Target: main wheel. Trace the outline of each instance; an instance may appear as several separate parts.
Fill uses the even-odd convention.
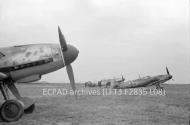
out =
[[[0,112],[2,119],[7,122],[17,121],[18,120],[22,117],[24,110],[22,105],[19,101],[15,100],[8,100],[6,101],[5,101],[1,107]]]

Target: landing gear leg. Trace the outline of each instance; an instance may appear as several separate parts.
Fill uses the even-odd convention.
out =
[[[21,96],[13,81],[10,81],[7,83],[8,87],[12,93],[17,99],[23,103],[24,111],[24,113],[28,114],[33,112],[35,108],[35,105],[33,100],[27,97],[21,97]]]
[[[160,90],[164,90],[164,87],[160,86],[160,84],[158,84],[157,86],[156,84],[156,89]]]
[[[9,98],[7,87],[2,81],[0,84],[0,89],[4,98],[4,100],[8,100]]]
[[[15,121],[19,120],[22,116],[24,111],[24,109],[21,102],[18,100],[9,100],[9,97],[5,87],[5,84],[1,82],[0,85],[0,89],[5,100],[5,101],[2,105],[0,109],[0,113],[2,120],[9,122]]]

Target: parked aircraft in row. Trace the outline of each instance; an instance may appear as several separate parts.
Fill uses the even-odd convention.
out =
[[[16,81],[18,83],[20,82],[28,84],[32,82],[40,80],[43,75],[57,70],[63,68],[61,67],[66,67],[72,89],[75,91],[76,87],[75,88],[75,83],[73,70],[71,64],[77,57],[79,52],[77,48],[67,43],[59,27],[58,28],[59,40],[60,44],[35,44],[6,47],[0,48],[0,89],[5,101],[1,106],[0,111],[0,115],[3,120],[8,122],[15,121],[21,118],[24,113],[32,113],[35,107],[34,100],[27,97],[22,97],[19,92],[15,85]],[[87,82],[84,87],[107,87],[119,89],[134,88],[141,87],[154,86],[158,89],[164,89],[159,85],[173,78],[170,74],[168,68],[166,67],[167,74],[163,75],[159,75],[150,77],[151,76],[144,77],[134,80],[124,82],[125,78],[122,76],[121,78],[107,79],[102,80],[95,84],[91,82]],[[9,89],[16,98],[17,99],[11,99],[9,95],[8,91]]]

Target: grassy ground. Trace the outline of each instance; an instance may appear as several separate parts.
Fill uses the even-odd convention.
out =
[[[48,96],[45,92],[43,96],[43,89],[47,90],[49,89],[56,88],[56,90],[61,89],[68,89],[68,85],[52,84],[32,84],[30,85],[17,85],[18,89],[19,89],[21,94],[25,96],[28,96],[36,100],[36,108],[34,112],[35,113],[24,115],[19,121],[11,123],[6,123],[0,122],[0,125],[189,125],[190,115],[190,85],[165,85],[166,91],[166,95],[152,95],[149,93],[142,95],[135,95],[132,92],[129,96],[130,93],[121,95],[111,95],[103,96],[102,89],[94,88],[96,90],[100,92],[98,96],[96,92],[94,95],[88,95],[78,96],[76,100],[74,96],[62,95],[58,93],[59,95]],[[83,88],[83,85],[78,85],[79,90]],[[1,96],[0,98],[0,102],[4,102]],[[147,93],[150,89],[154,88],[147,88]]]

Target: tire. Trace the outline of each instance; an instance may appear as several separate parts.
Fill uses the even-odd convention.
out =
[[[8,100],[4,102],[1,107],[0,111],[1,117],[4,121],[9,122],[15,121],[19,120],[22,116],[24,112],[24,109],[22,105],[19,101],[15,100]]]

